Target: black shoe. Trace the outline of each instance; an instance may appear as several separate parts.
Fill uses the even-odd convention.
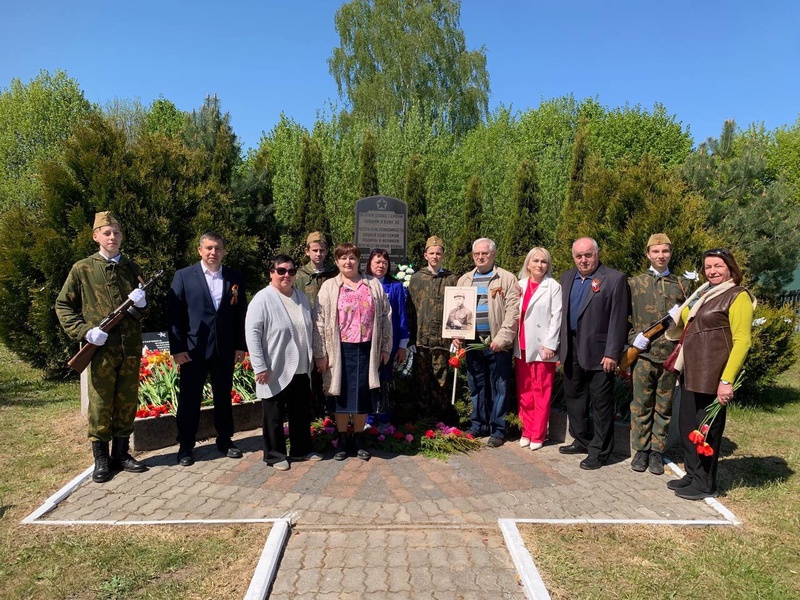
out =
[[[650,453],[649,460],[649,464],[648,469],[650,473],[657,475],[664,475],[664,470],[662,454],[654,451]]]
[[[674,491],[675,495],[681,498],[694,501],[703,500],[707,498],[714,498],[718,496],[717,491],[707,492],[700,491],[690,485],[686,487],[677,489]]]
[[[673,491],[678,489],[685,488],[690,486],[692,482],[692,477],[685,475],[679,479],[675,479],[668,481],[666,485],[668,489],[673,490]]]
[[[127,472],[140,473],[148,470],[145,464],[133,458],[129,453],[129,437],[114,437],[112,441],[111,458],[110,465],[112,469],[119,470],[123,470]]]
[[[588,449],[576,441],[574,441],[569,445],[559,447],[559,453],[568,455],[579,454],[584,454],[588,453]]]
[[[177,457],[177,461],[180,465],[185,467],[190,466],[194,464],[193,452],[191,448],[180,448]]]
[[[643,472],[647,469],[648,465],[648,451],[637,451],[634,456],[631,462],[631,469],[636,472]]]
[[[242,458],[243,454],[236,446],[232,440],[228,439],[221,438],[217,438],[216,443],[218,450],[229,458],[233,458],[235,459]]]
[[[359,459],[367,461],[371,458],[371,454],[364,448],[364,433],[360,433],[355,435],[357,448],[356,455]]]
[[[580,468],[584,470],[595,470],[601,468],[606,462],[596,458],[588,457],[580,462]]]
[[[487,446],[492,448],[496,448],[502,446],[504,443],[504,439],[500,437],[495,436],[491,436],[487,442]]]
[[[337,447],[337,451],[334,455],[334,460],[341,461],[345,460],[348,455],[348,437],[346,433],[341,433],[341,431],[338,435]]]
[[[94,482],[99,483],[107,481],[110,476],[110,462],[108,442],[97,441],[93,441],[92,444],[93,455],[95,462],[92,478]]]

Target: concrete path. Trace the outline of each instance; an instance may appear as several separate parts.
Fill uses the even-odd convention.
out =
[[[418,456],[399,456],[375,453],[370,461],[355,460],[294,463],[288,472],[275,471],[262,462],[258,431],[239,433],[235,440],[246,456],[238,461],[221,457],[212,441],[195,449],[196,463],[187,469],[176,464],[176,447],[144,455],[150,470],[144,474],[120,473],[102,486],[87,480],[41,520],[76,521],[111,521],[288,518],[294,523],[272,590],[272,598],[312,599],[377,597],[390,592],[393,598],[524,598],[524,592],[497,523],[498,519],[623,519],[725,521],[725,517],[706,503],[682,501],[664,487],[668,476],[633,473],[623,457],[597,471],[581,471],[578,464],[582,456],[561,456],[553,444],[532,453],[512,441],[497,449],[488,448],[444,461]]]

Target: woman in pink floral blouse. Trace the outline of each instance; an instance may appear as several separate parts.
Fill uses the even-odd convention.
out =
[[[334,255],[340,274],[322,284],[317,300],[316,326],[320,336],[315,336],[314,356],[317,368],[323,375],[323,387],[326,394],[335,398],[335,417],[338,434],[336,460],[343,460],[357,447],[357,456],[365,461],[371,457],[363,446],[363,433],[368,412],[373,410],[373,391],[380,388],[379,367],[388,362],[392,345],[391,309],[382,285],[373,277],[362,276],[358,269],[360,254],[358,247],[351,243],[342,243],[335,248]],[[354,435],[348,436],[348,423],[352,417]]]

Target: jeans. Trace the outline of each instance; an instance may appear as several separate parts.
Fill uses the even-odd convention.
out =
[[[510,352],[506,351],[494,352],[488,348],[480,350],[472,350],[467,352],[467,377],[472,403],[471,430],[482,435],[488,434],[493,437],[504,439],[506,428],[506,403],[507,385],[511,374],[512,356]]]

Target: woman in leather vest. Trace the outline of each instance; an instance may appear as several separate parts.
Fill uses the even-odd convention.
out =
[[[706,281],[682,306],[675,326],[667,331],[666,338],[676,340],[683,336],[683,345],[674,368],[680,372],[681,393],[679,415],[679,436],[683,447],[685,475],[680,479],[668,481],[667,485],[679,497],[691,500],[698,500],[717,496],[716,474],[726,417],[726,406],[734,397],[733,383],[743,364],[751,344],[751,328],[756,300],[749,291],[740,286],[742,274],[732,254],[727,249],[712,249],[703,253],[703,270]],[[709,455],[699,453],[689,435],[698,428],[706,415],[706,410],[717,398],[722,408],[704,436],[713,453]]]

